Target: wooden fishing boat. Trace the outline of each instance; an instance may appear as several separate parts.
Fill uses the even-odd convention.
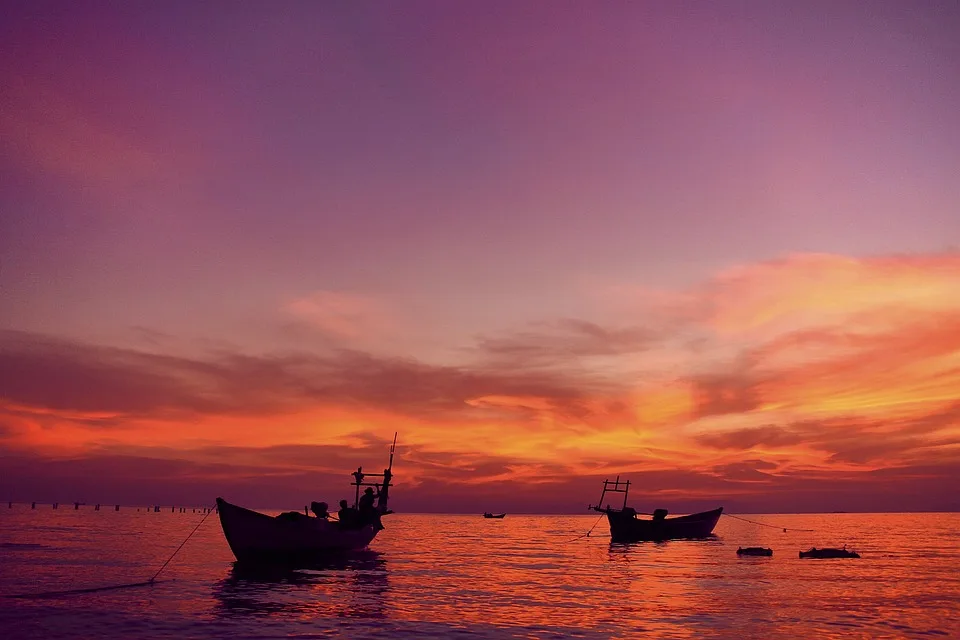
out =
[[[814,547],[807,551],[799,551],[799,558],[833,559],[834,558],[860,558],[860,555],[854,551],[847,550],[845,547],[841,549],[833,548],[823,548],[819,549]]]
[[[502,519],[504,518],[506,514],[505,513],[495,514],[489,512],[485,512],[483,515],[484,518],[489,519]]]
[[[644,541],[660,541],[672,539],[693,539],[710,537],[722,513],[722,507],[710,511],[675,517],[667,517],[668,511],[664,509],[657,509],[651,514],[641,514],[626,505],[630,481],[620,482],[619,475],[613,483],[606,479],[599,503],[589,508],[606,514],[610,528],[612,542],[621,543]],[[622,507],[617,509],[602,505],[607,492],[624,494]],[[653,515],[649,519],[637,517],[641,515]]]
[[[291,512],[275,517],[232,504],[221,498],[217,498],[217,509],[224,535],[237,561],[247,563],[274,562],[308,562],[366,548],[383,528],[381,517],[393,512],[387,509],[388,493],[392,478],[392,466],[396,443],[396,436],[390,451],[390,463],[381,475],[362,473],[362,467],[353,473],[356,494],[352,522],[343,522]],[[378,502],[373,508],[360,510],[360,487],[377,488]],[[382,478],[381,482],[368,482],[369,477]]]

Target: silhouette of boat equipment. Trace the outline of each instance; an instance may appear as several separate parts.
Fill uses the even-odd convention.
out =
[[[814,547],[809,550],[799,552],[799,558],[814,558],[821,559],[844,558],[860,558],[860,555],[854,551],[847,550],[845,547],[841,549],[833,548],[824,548],[818,549]]]
[[[502,519],[504,518],[506,514],[505,513],[495,514],[489,512],[485,512],[483,515],[484,518],[489,519]]]
[[[362,467],[352,474],[356,491],[354,510],[359,508],[361,486],[378,489],[378,501],[372,512],[365,513],[354,512],[358,517],[356,522],[347,523],[295,513],[287,513],[274,517],[232,504],[221,498],[216,499],[221,524],[226,540],[238,562],[250,563],[305,562],[338,555],[367,547],[382,529],[381,516],[393,513],[387,509],[388,493],[392,477],[392,467],[396,444],[396,434],[390,450],[389,465],[382,474],[362,473]],[[371,478],[383,478],[380,482],[365,481]]]
[[[604,480],[603,492],[597,505],[588,508],[606,514],[610,527],[611,541],[617,543],[625,543],[643,541],[660,541],[672,539],[688,539],[705,538],[711,535],[722,513],[722,507],[709,511],[682,516],[667,518],[667,509],[656,509],[650,519],[639,518],[640,513],[626,505],[630,481],[620,481],[618,475],[615,481]],[[623,503],[620,509],[611,508],[609,504],[603,507],[604,499],[608,492],[615,493],[623,493]]]

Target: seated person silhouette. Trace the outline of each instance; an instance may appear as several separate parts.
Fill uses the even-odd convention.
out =
[[[359,526],[357,510],[351,507],[349,507],[347,501],[344,499],[339,502],[340,510],[337,512],[341,528],[356,528]]]

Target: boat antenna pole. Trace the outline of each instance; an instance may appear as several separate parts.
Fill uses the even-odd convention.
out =
[[[388,470],[392,472],[392,466],[394,458],[395,451],[398,434],[398,432],[395,432],[395,436],[392,444],[390,450]]]
[[[394,458],[398,432],[395,432],[395,436],[392,444],[390,448],[389,461],[388,468],[384,470],[383,479],[384,479],[382,488],[380,491],[377,508],[382,513],[388,513],[387,504],[392,477],[392,467]]]

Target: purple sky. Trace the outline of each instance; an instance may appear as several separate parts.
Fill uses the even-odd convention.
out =
[[[956,2],[526,2],[243,2],[5,2],[0,12],[0,328],[86,343],[189,356],[216,349],[255,354],[347,348],[445,366],[468,362],[480,342],[566,318],[618,326],[636,323],[622,294],[688,290],[728,269],[802,253],[851,257],[942,254],[960,247],[960,15]]]

